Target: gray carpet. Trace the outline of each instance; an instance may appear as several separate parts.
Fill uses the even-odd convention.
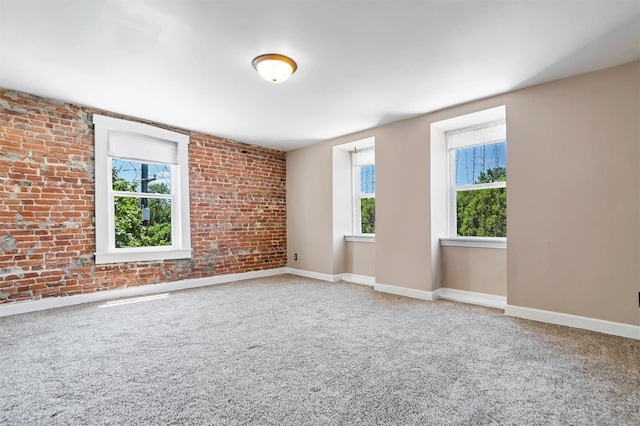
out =
[[[640,341],[506,317],[498,310],[444,301],[427,302],[377,293],[366,287],[342,283],[334,284],[286,275],[172,293],[167,298],[107,308],[92,304],[1,318],[0,375],[0,423],[13,425],[52,424],[540,424],[640,425]]]

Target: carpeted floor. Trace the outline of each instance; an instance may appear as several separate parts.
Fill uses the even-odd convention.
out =
[[[14,425],[55,424],[365,424],[509,424],[640,425],[640,341],[506,317],[498,310],[445,301],[427,302],[377,293],[366,287],[342,283],[335,284],[285,275],[172,293],[167,298],[104,308],[92,304],[0,318],[1,345],[0,350],[0,424]]]

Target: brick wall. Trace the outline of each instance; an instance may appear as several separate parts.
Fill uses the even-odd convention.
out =
[[[286,263],[285,153],[200,133],[190,132],[90,108],[41,98],[0,88],[0,303],[56,296],[64,296],[176,280],[283,267]],[[92,113],[143,122],[191,135],[189,151],[191,227],[193,258],[186,260],[95,265],[93,255],[95,251],[93,134]]]

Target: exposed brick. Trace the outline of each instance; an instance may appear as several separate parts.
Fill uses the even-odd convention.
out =
[[[282,152],[102,111],[12,91],[0,89],[0,201],[0,303],[86,293],[156,283],[286,266],[286,154]],[[191,260],[95,265],[92,255],[95,251],[93,133],[91,118],[93,113],[147,123],[190,135],[189,155],[191,227],[193,255]]]

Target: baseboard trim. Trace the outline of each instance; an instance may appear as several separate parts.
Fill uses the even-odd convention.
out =
[[[372,287],[375,285],[375,276],[369,276],[357,274],[348,273],[344,273],[340,275],[341,280],[347,282],[357,284],[364,285]]]
[[[283,267],[273,269],[234,274],[230,274],[162,283],[137,286],[119,289],[100,291],[93,293],[60,297],[53,297],[35,300],[0,305],[0,317],[45,310],[63,307],[114,299],[140,296],[188,289],[250,279],[267,277],[284,274],[287,268]]]
[[[435,300],[435,293],[431,292],[407,288],[375,283],[375,277],[348,273],[333,275],[310,271],[291,268],[287,268],[287,273],[304,277],[316,279],[331,282],[336,282],[343,281],[358,284],[370,286],[376,291],[417,299],[431,301]]]
[[[375,291],[387,293],[406,297],[429,301],[433,301],[438,297],[432,292],[401,287],[383,284],[375,283],[374,288]]]
[[[585,317],[506,304],[506,297],[446,288],[441,288],[433,292],[375,283],[375,277],[348,273],[333,275],[285,267],[273,269],[192,279],[163,283],[145,285],[72,296],[49,298],[0,305],[0,317],[114,299],[141,296],[214,285],[244,280],[280,275],[285,273],[332,282],[344,281],[373,287],[375,291],[428,301],[433,301],[439,298],[497,308],[506,310],[504,315],[593,331],[640,340],[640,326],[620,323]]]
[[[476,292],[467,291],[449,288],[440,288],[434,292],[436,298],[438,298],[460,302],[501,309],[505,309],[507,302],[506,297]]]
[[[294,268],[286,268],[286,273],[304,277],[316,279],[331,282],[337,282],[341,280],[341,275],[334,275],[305,270],[298,269]]]
[[[510,305],[506,305],[505,310],[505,315],[526,319],[548,323],[599,332],[633,339],[640,340],[640,326],[636,326],[632,325],[591,318],[549,311]]]

